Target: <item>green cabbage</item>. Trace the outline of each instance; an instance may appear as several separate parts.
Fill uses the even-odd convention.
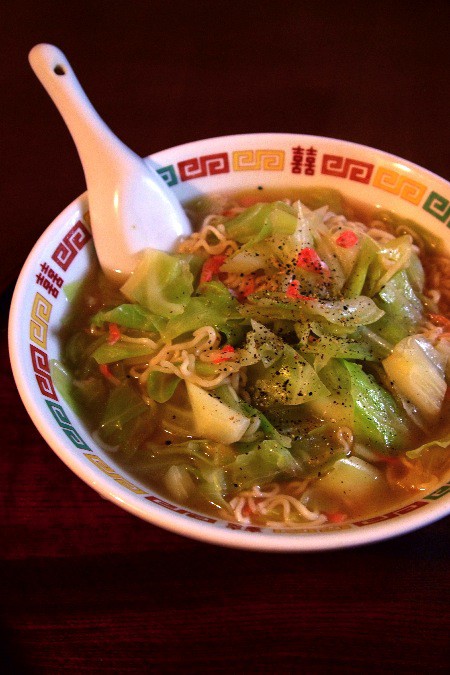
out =
[[[342,361],[350,376],[350,390],[354,405],[354,431],[356,439],[363,443],[367,440],[383,454],[392,454],[401,450],[410,440],[410,434],[411,430],[405,416],[392,396],[378,384],[373,376],[364,372],[361,366],[347,361]]]
[[[94,352],[92,356],[96,360],[98,364],[107,364],[116,362],[131,358],[146,356],[152,354],[154,351],[146,344],[123,341],[119,341],[112,344],[105,342],[98,347]]]
[[[406,271],[402,270],[394,275],[385,285],[374,299],[380,309],[384,311],[384,316],[371,326],[372,330],[389,342],[394,343],[417,331],[419,325],[423,319],[423,304],[413,290]]]
[[[124,295],[131,300],[138,303],[155,314],[168,318],[182,313],[188,302],[193,291],[193,275],[190,269],[189,258],[178,255],[172,255],[153,249],[147,249],[143,255],[142,259],[130,277],[121,288]]]
[[[231,464],[225,467],[225,473],[231,490],[237,491],[257,485],[264,485],[278,478],[295,478],[300,468],[298,463],[287,448],[275,440],[264,440],[258,443],[242,447],[242,451]]]
[[[249,367],[249,375],[253,399],[257,405],[267,408],[274,404],[291,405],[297,405],[311,401],[320,396],[325,395],[329,392],[314,369],[294,348],[285,344],[279,359],[266,369],[263,365]]]
[[[172,340],[186,333],[192,332],[204,326],[212,326],[222,332],[232,331],[233,324],[239,335],[239,326],[242,322],[242,317],[238,310],[238,302],[223,284],[214,281],[202,284],[201,295],[192,297],[188,300],[182,313],[169,319],[166,326],[161,331],[161,338],[166,341]]]
[[[148,332],[160,332],[167,323],[166,319],[154,313],[138,304],[123,304],[111,309],[102,309],[93,316],[90,323],[95,326],[100,327],[105,323],[114,323],[122,327]]]
[[[347,332],[353,332],[359,326],[372,324],[384,315],[384,311],[378,307],[371,298],[362,296],[353,299],[331,300],[318,300],[314,298],[300,299],[290,302],[279,293],[268,293],[260,295],[256,294],[250,297],[247,303],[238,307],[241,315],[252,318],[262,323],[276,319],[287,319],[293,321],[300,321],[306,317],[313,319],[322,319],[341,328]]]

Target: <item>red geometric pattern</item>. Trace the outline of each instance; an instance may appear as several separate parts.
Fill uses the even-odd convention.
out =
[[[217,153],[188,159],[178,163],[178,168],[181,180],[185,181],[209,175],[215,175],[229,172],[229,159],[227,153]]]
[[[81,221],[78,221],[70,230],[57,247],[51,257],[63,271],[66,271],[78,253],[92,237],[90,233]]]
[[[50,368],[47,354],[45,352],[33,345],[30,345],[31,358],[36,378],[39,388],[43,395],[54,400],[58,400],[56,393],[50,374]]]
[[[341,156],[335,155],[324,154],[322,162],[322,174],[332,175],[337,177],[346,178],[355,181],[368,184],[370,180],[374,167],[373,164]]]

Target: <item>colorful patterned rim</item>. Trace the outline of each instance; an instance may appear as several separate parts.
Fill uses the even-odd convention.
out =
[[[86,210],[86,196],[82,196],[67,208],[46,231],[32,251],[19,279],[13,299],[10,322],[10,350],[13,369],[19,391],[30,415],[41,433],[58,455],[81,477],[102,494],[139,516],[174,531],[225,545],[278,550],[309,550],[341,547],[374,541],[415,529],[450,512],[450,482],[405,506],[375,517],[348,523],[318,527],[266,528],[236,524],[186,509],[158,496],[111,465],[114,461],[97,448],[73,413],[61,399],[51,376],[50,361],[57,356],[57,341],[51,325],[57,325],[67,308],[70,285],[86,271],[93,254],[93,242],[84,214]],[[373,149],[332,139],[280,134],[261,134],[219,138],[185,145],[155,155],[148,159],[171,188],[180,190],[180,198],[192,196],[202,190],[202,182],[208,182],[203,191],[209,192],[212,184],[217,191],[255,184],[272,187],[274,171],[278,176],[277,183],[291,188],[313,186],[324,181],[344,193],[353,192],[355,184],[359,185],[358,198],[365,199],[364,187],[389,195],[388,208],[392,208],[392,197],[397,200],[398,211],[402,202],[406,202],[419,222],[431,217],[437,225],[440,236],[448,239],[447,229],[450,225],[450,185],[433,174],[393,156]],[[29,316],[26,341],[18,338],[25,311]],[[222,150],[203,153],[203,147],[222,146]],[[437,502],[445,497],[440,508],[436,508]],[[371,531],[361,537],[361,529]]]

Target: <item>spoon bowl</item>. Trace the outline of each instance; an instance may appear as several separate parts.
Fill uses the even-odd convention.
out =
[[[170,250],[179,237],[191,233],[190,224],[179,202],[158,173],[114,135],[95,110],[80,85],[66,57],[57,47],[47,44],[37,44],[29,54],[30,65],[56,106],[63,118],[75,143],[84,171],[88,193],[90,220],[97,255],[102,268],[109,278],[115,279],[121,284],[134,269],[142,251],[150,247],[162,250]]]

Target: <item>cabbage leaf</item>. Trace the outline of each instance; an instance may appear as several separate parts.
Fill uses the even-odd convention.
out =
[[[122,327],[149,332],[160,332],[166,324],[168,320],[138,304],[123,304],[111,309],[102,309],[93,316],[90,323],[95,326],[100,327],[105,323],[114,323]]]
[[[189,300],[193,290],[193,283],[194,277],[190,269],[189,257],[181,255],[173,255],[153,249],[147,249],[133,273],[121,288],[122,293],[130,300],[138,303],[155,314],[168,318],[182,313]]]

